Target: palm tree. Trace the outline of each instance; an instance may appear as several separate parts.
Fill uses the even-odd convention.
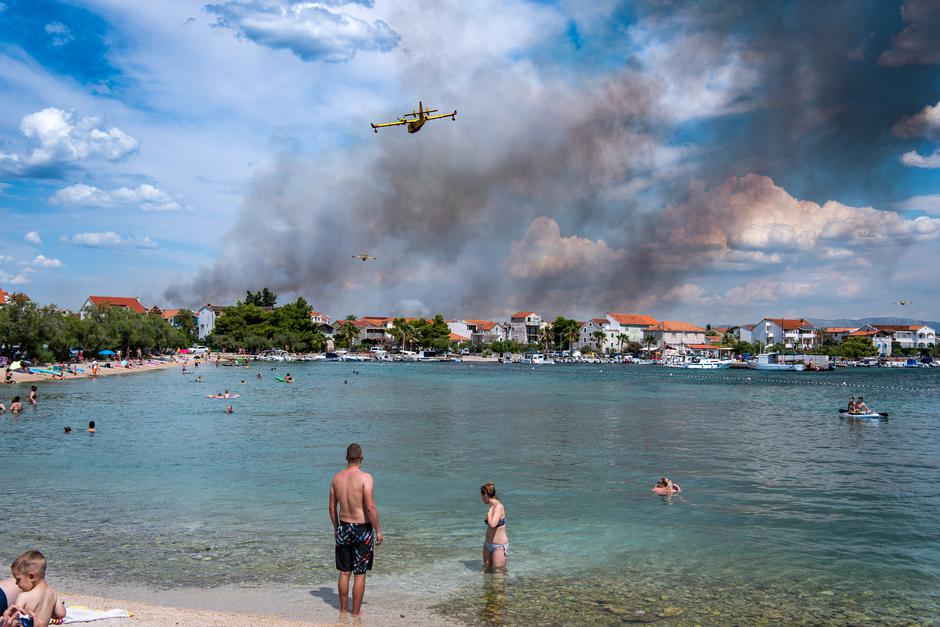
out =
[[[630,338],[627,334],[621,333],[617,337],[619,344],[619,352],[623,354],[623,349],[624,343],[628,342]]]
[[[649,351],[651,346],[655,343],[655,338],[651,335],[645,335],[644,338],[644,344],[646,347],[648,353]]]
[[[546,351],[548,351],[551,345],[554,338],[554,331],[552,325],[546,325],[541,331],[539,337],[539,343],[544,345]]]
[[[579,330],[572,325],[567,328],[564,332],[561,339],[566,343],[568,350],[571,350],[571,343],[577,341],[579,337]]]
[[[340,342],[344,344],[348,349],[352,348],[354,340],[357,339],[359,334],[358,327],[352,323],[357,320],[356,316],[349,314],[341,324],[341,329],[337,335]]]
[[[603,353],[603,346],[605,338],[605,333],[601,330],[595,330],[591,335],[595,342],[596,347],[598,353]]]

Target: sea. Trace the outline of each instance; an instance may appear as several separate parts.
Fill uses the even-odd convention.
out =
[[[56,574],[81,581],[158,590],[303,586],[336,578],[327,503],[330,478],[343,465],[346,445],[362,444],[365,470],[373,473],[385,541],[378,549],[370,585],[394,591],[444,621],[473,625],[532,624],[937,624],[940,616],[940,369],[840,369],[830,372],[689,371],[636,364],[346,363],[254,363],[250,368],[201,366],[191,375],[172,370],[39,385],[39,404],[18,416],[0,415],[0,543],[7,563],[27,547],[43,550]],[[507,574],[480,573],[485,511],[478,487],[493,480],[507,513],[510,554]],[[859,396],[888,419],[853,423],[837,412],[849,396]],[[683,488],[675,497],[655,496],[649,489],[664,475]],[[240,396],[232,401],[206,398],[225,389]],[[26,386],[13,385],[0,393],[25,395]],[[289,372],[296,382],[287,385],[272,378]],[[84,432],[89,420],[96,421],[97,433]]]

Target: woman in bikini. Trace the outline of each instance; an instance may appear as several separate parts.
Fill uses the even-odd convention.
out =
[[[490,572],[496,570],[505,572],[509,549],[508,536],[506,530],[506,517],[504,505],[497,499],[494,483],[490,482],[480,488],[483,503],[489,507],[485,520],[486,532],[483,548],[483,564],[484,572]]]

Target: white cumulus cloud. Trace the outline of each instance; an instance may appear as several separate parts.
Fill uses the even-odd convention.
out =
[[[340,62],[349,60],[359,51],[389,51],[398,45],[401,36],[380,20],[371,23],[347,13],[331,10],[330,5],[353,4],[352,2],[287,2],[275,0],[232,0],[224,3],[206,5],[205,9],[217,16],[216,26],[232,29],[240,35],[260,45],[276,49],[287,49],[304,61],[321,61]],[[369,7],[371,1],[357,3]]]
[[[21,272],[14,275],[0,269],[0,282],[10,285],[25,285],[30,283],[31,281],[25,272]]]
[[[55,108],[47,108],[26,116],[21,120],[20,129],[25,136],[39,144],[29,152],[20,154],[0,152],[0,171],[6,170],[13,174],[27,174],[58,168],[64,165],[92,158],[101,158],[112,161],[123,159],[136,151],[139,145],[138,141],[117,127],[106,129],[99,128],[101,121],[98,117],[87,117],[75,122],[71,113]]]
[[[32,244],[41,245],[42,241],[40,236],[38,232],[34,231],[30,231],[24,235],[24,240]]]
[[[936,149],[933,153],[925,156],[915,151],[910,151],[903,154],[900,159],[901,163],[906,166],[927,169],[935,169],[940,168],[940,149]]]
[[[85,184],[79,183],[58,190],[48,201],[53,204],[70,206],[105,207],[125,206],[129,205],[136,206],[145,211],[172,211],[181,209],[181,205],[165,192],[150,184],[142,184],[135,188],[122,187],[109,191]]]
[[[33,265],[48,268],[58,268],[63,266],[63,262],[61,260],[53,258],[48,258],[41,254],[40,254],[35,257],[33,261]]]
[[[902,210],[911,211],[921,211],[930,214],[940,215],[940,194],[922,195],[912,197],[904,201],[899,205]]]
[[[927,105],[921,111],[914,115],[905,117],[898,121],[892,128],[892,132],[899,137],[908,138],[922,136],[940,138],[940,101],[935,105]]]
[[[113,231],[108,231],[104,232],[86,232],[74,234],[71,238],[65,240],[74,245],[86,247],[108,249],[127,249],[131,248],[148,249],[157,248],[156,243],[148,237],[144,236],[123,236]]]

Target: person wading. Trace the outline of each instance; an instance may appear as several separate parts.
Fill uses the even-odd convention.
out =
[[[383,536],[374,497],[374,486],[373,477],[360,469],[363,458],[362,447],[354,442],[347,447],[346,457],[347,467],[332,478],[329,496],[329,511],[334,530],[336,568],[340,571],[338,582],[338,594],[341,612],[347,612],[350,573],[354,575],[352,610],[352,616],[359,616],[365,589],[366,572],[372,569],[375,546],[382,544]]]

